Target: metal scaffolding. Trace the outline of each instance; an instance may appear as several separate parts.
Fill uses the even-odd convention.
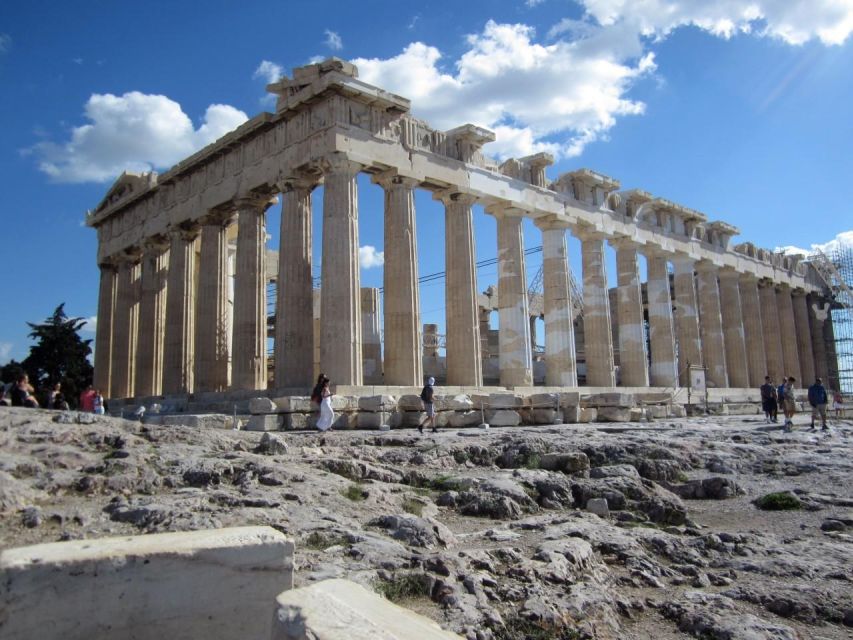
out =
[[[831,307],[832,324],[825,337],[827,341],[827,353],[830,359],[830,386],[839,389],[846,394],[853,393],[853,247],[838,242],[825,251],[818,249],[809,256],[808,260],[820,274],[827,284],[832,296]]]

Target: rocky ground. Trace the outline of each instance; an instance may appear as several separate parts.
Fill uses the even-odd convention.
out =
[[[829,433],[807,431],[803,423],[790,435],[754,416],[666,421],[643,424],[456,429],[420,436],[413,430],[271,434],[152,425],[90,415],[1,408],[0,419],[0,546],[7,547],[57,540],[265,523],[296,539],[297,585],[338,575],[364,583],[466,637],[479,639],[668,638],[739,639],[851,638],[853,614],[853,421],[835,423]],[[758,510],[752,501],[771,492],[791,492],[783,497],[799,510]]]

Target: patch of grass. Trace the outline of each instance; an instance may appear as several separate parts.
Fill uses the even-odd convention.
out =
[[[798,510],[802,509],[802,502],[793,494],[789,492],[776,492],[767,494],[755,500],[754,503],[759,509],[775,511],[788,510]]]
[[[467,483],[462,479],[447,475],[440,475],[430,481],[430,487],[435,490],[440,491],[464,491],[467,485]]]
[[[310,534],[304,539],[302,543],[305,548],[313,550],[324,550],[330,547],[349,544],[347,538],[342,535],[329,532],[319,532],[315,531]]]
[[[677,482],[682,483],[689,481],[689,477],[683,470],[679,470],[674,474],[674,478]]]
[[[403,510],[408,513],[415,515],[419,517],[422,516],[424,505],[421,501],[411,498],[403,498],[402,506]]]
[[[365,500],[367,496],[367,492],[358,484],[351,484],[345,489],[341,489],[341,494],[348,499],[352,501],[357,502]]]
[[[418,495],[427,497],[432,496],[432,490],[426,487],[413,487],[411,490]]]
[[[458,450],[453,452],[454,461],[458,464],[465,464],[469,459],[468,453],[463,450]]]
[[[408,573],[395,575],[388,579],[378,578],[373,584],[375,591],[390,601],[396,603],[421,598],[430,598],[431,579],[427,576],[423,574],[414,574]]]
[[[539,469],[541,462],[541,456],[535,452],[530,452],[524,459],[522,466],[526,469]]]
[[[506,618],[504,626],[493,629],[493,636],[495,640],[518,640],[522,639],[529,640],[579,640],[581,636],[579,631],[566,625],[555,626],[544,623],[534,622],[518,616]]]

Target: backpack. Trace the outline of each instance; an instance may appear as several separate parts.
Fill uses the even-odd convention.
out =
[[[424,402],[432,402],[432,389],[427,384],[423,389],[420,395],[420,399]]]

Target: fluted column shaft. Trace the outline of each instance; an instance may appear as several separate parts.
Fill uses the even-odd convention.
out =
[[[493,212],[497,220],[498,252],[498,300],[499,322],[499,358],[500,384],[507,387],[532,386],[533,382],[529,313],[522,227],[522,217],[511,208]]]
[[[100,264],[100,278],[95,345],[93,387],[108,396],[111,392],[111,368],[114,344],[113,335],[114,314],[116,299],[116,287],[117,271],[115,265],[108,263]]]
[[[611,387],[615,386],[614,364],[609,302],[604,256],[603,234],[579,231],[575,234],[580,238],[582,246],[583,287],[584,305],[584,334],[585,340],[584,349],[586,364],[586,386]]]
[[[231,388],[237,390],[267,389],[267,367],[266,344],[267,329],[266,314],[266,209],[271,203],[269,198],[244,198],[237,201],[238,223],[234,293]]]
[[[759,297],[761,305],[761,316],[763,331],[767,373],[775,383],[779,383],[785,374],[783,363],[779,316],[776,300],[776,293],[773,283],[768,281],[760,281],[759,286]]]
[[[325,179],[323,215],[321,313],[321,333],[320,338],[321,368],[335,385],[361,385],[363,377],[362,362],[360,286],[358,226],[358,192],[356,178],[362,166],[339,154],[334,154],[326,160],[323,167]]]
[[[539,223],[542,233],[543,257],[543,304],[544,308],[546,384],[550,386],[577,387],[576,358],[572,300],[571,300],[566,232],[567,225],[555,222],[550,224],[546,223]]]
[[[313,385],[314,342],[313,331],[312,220],[312,191],[315,186],[313,181],[292,181],[283,186],[277,288],[274,370],[276,388],[297,387],[304,388]]]
[[[473,225],[472,205],[476,199],[464,194],[453,194],[444,198],[445,205],[446,319],[446,349],[447,385],[482,386],[482,368],[475,261],[476,254]]]
[[[168,251],[169,245],[164,237],[145,243],[141,264],[141,294],[139,314],[139,324],[135,380],[135,395],[143,397],[161,394],[162,385],[163,355],[167,287]]]
[[[195,391],[225,391],[228,386],[228,305],[227,292],[228,276],[226,228],[233,221],[229,215],[215,215],[205,219],[202,224],[200,243],[200,262],[196,311],[195,358],[194,383]]]
[[[398,176],[391,176],[376,181],[384,188],[384,263],[383,282],[384,296],[383,303],[384,325],[384,384],[389,385],[417,386],[423,382],[423,344],[419,298],[417,232],[415,214],[414,189],[419,182]]]
[[[114,398],[126,398],[134,395],[134,380],[139,308],[139,277],[140,267],[137,254],[133,256],[123,256],[119,263],[116,287],[116,299],[113,330],[113,338],[114,344],[111,371],[111,383],[110,396]]]
[[[621,239],[610,242],[616,250],[617,284],[617,306],[616,311],[618,328],[620,385],[631,387],[645,387],[649,385],[648,359],[644,325],[641,283],[638,267],[637,244],[628,240]]]
[[[763,384],[767,369],[762,322],[762,317],[757,278],[751,275],[742,275],[739,284],[744,333],[750,387],[758,387]]]
[[[679,257],[673,260],[674,276],[675,310],[675,326],[678,345],[678,359],[679,381],[682,386],[687,386],[689,382],[689,376],[688,365],[702,366],[703,362],[699,325],[698,306],[694,273],[695,269],[695,262],[691,259],[684,257]]]
[[[739,274],[730,269],[722,269],[719,275],[720,298],[726,361],[729,386],[737,388],[745,388],[750,386],[743,316],[739,285]]]
[[[814,357],[812,347],[811,332],[809,320],[808,306],[805,291],[797,289],[793,291],[792,298],[796,331],[796,339],[803,386],[812,384],[817,376],[816,374]]]
[[[796,328],[790,286],[783,284],[778,287],[776,292],[779,323],[784,371],[784,375],[794,377],[802,385],[803,381],[800,369],[799,356],[797,346]]]
[[[718,284],[718,269],[714,264],[700,263],[697,266],[697,276],[700,319],[700,331],[702,346],[703,360],[706,370],[706,381],[709,386],[723,388],[728,386],[724,339],[720,306],[720,300]]]
[[[829,316],[829,305],[814,294],[809,294],[807,298],[808,314],[809,312],[811,342],[814,359],[815,374],[823,379],[825,383],[829,384],[829,376],[828,357],[824,333],[824,326]]]
[[[383,366],[380,323],[380,315],[379,290],[375,288],[361,288],[361,297],[362,329],[363,383],[369,385],[382,384],[382,376]]]
[[[164,341],[163,394],[174,394],[193,392],[193,370],[195,327],[196,281],[196,241],[200,231],[196,228],[179,229],[170,231],[170,242],[166,310],[166,321]]]
[[[652,386],[663,387],[678,387],[678,382],[672,309],[672,302],[666,256],[650,251],[647,255],[647,269],[648,273],[647,290],[651,358],[650,377]]]

